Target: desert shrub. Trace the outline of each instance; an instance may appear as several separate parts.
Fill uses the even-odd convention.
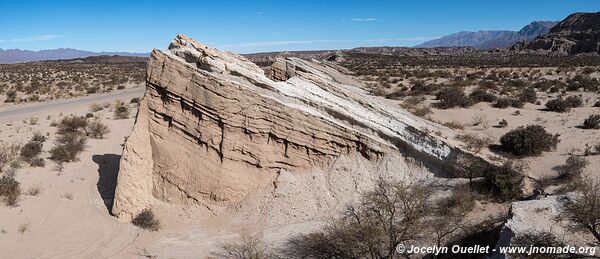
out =
[[[598,181],[591,179],[585,179],[580,182],[578,189],[579,193],[574,197],[563,200],[564,206],[564,216],[573,224],[570,226],[573,230],[582,231],[589,231],[596,239],[596,243],[600,243],[600,184]]]
[[[44,143],[47,139],[47,137],[43,135],[39,132],[35,132],[31,140],[32,141],[41,142],[39,143]]]
[[[508,126],[508,122],[504,119],[503,119],[499,121],[498,126],[498,127],[503,128]]]
[[[42,150],[43,143],[41,142],[31,140],[27,143],[21,148],[20,155],[26,162],[30,162],[40,154]]]
[[[89,137],[100,139],[104,138],[104,136],[110,132],[108,126],[103,123],[99,120],[95,120],[88,123],[87,128],[87,132]]]
[[[395,183],[380,181],[375,189],[362,194],[359,206],[349,207],[339,219],[333,219],[320,230],[311,233],[298,235],[291,238],[286,245],[285,252],[288,257],[297,258],[370,258],[374,255],[380,255],[376,258],[392,258],[396,252],[394,247],[407,241],[416,239],[423,233],[426,222],[427,212],[430,206],[429,201],[430,193],[426,188],[419,186],[408,186],[401,183]]]
[[[599,114],[590,115],[590,116],[584,120],[582,127],[585,129],[600,129],[600,114]]]
[[[574,95],[570,96],[569,96],[564,99],[565,101],[570,107],[575,108],[581,106],[583,103],[582,97]]]
[[[560,239],[552,233],[548,232],[534,232],[530,231],[530,232],[521,233],[515,236],[511,241],[511,246],[522,247],[564,247],[565,243]],[[543,259],[548,258],[548,254],[533,254],[529,255],[523,254],[511,254],[511,258],[536,258]]]
[[[130,102],[130,103],[134,104],[138,104],[140,102],[140,98],[139,97],[135,97],[131,99]]]
[[[270,249],[261,239],[256,236],[251,236],[247,234],[243,233],[240,238],[240,240],[235,242],[225,244],[221,247],[225,251],[227,258],[240,259],[263,259],[274,258],[274,256]]]
[[[465,143],[467,149],[472,152],[478,153],[485,147],[489,146],[489,145],[492,141],[492,139],[488,137],[480,137],[476,135],[467,133],[465,134],[458,135],[457,134],[456,139]]]
[[[116,102],[115,105],[114,118],[117,119],[126,119],[129,117],[129,113],[130,113],[129,109],[126,105],[121,102]]]
[[[17,92],[14,90],[9,90],[5,92],[6,97],[5,101],[6,103],[11,102],[15,102],[16,100],[16,96]]]
[[[537,99],[537,95],[535,89],[530,87],[530,88],[524,88],[519,98],[521,102],[523,102],[536,103]]]
[[[449,121],[451,122],[447,122],[443,123],[443,125],[449,128],[457,130],[463,130],[464,128],[464,127],[460,122],[454,121]]]
[[[34,158],[30,161],[30,165],[34,167],[44,167],[45,165],[45,160],[43,158],[39,157],[35,158]]]
[[[468,107],[472,104],[471,100],[467,97],[461,88],[455,87],[448,87],[441,89],[436,95],[436,99],[440,100],[439,107],[443,109],[447,109],[457,107]]]
[[[480,88],[476,88],[469,96],[469,97],[472,101],[476,103],[479,102],[486,102],[491,103],[497,100],[497,96],[485,90]]]
[[[542,152],[554,150],[559,143],[558,134],[553,135],[547,132],[542,126],[536,125],[528,125],[530,126],[516,128],[510,131],[501,137],[500,142],[503,150],[511,153],[517,156],[525,156],[540,155]]]
[[[59,124],[58,127],[58,133],[60,134],[75,133],[85,129],[87,125],[87,120],[85,117],[81,116],[68,116],[64,118],[63,118]]]
[[[95,103],[94,103],[90,105],[90,109],[92,112],[96,112],[100,111],[104,109],[102,105]]]
[[[451,195],[440,203],[440,207],[438,210],[442,212],[441,214],[445,214],[458,215],[463,216],[469,212],[474,208],[476,199],[475,194],[473,193],[468,185],[461,185],[456,187],[455,188]]]
[[[144,209],[132,220],[132,224],[141,228],[144,229],[152,231],[158,231],[160,228],[160,222],[155,216],[152,210],[147,208],[148,209]]]
[[[570,111],[571,107],[561,98],[556,98],[558,99],[549,100],[545,105],[548,110],[556,112],[566,112]]]
[[[522,174],[515,168],[512,161],[508,161],[499,167],[494,167],[489,169],[486,173],[486,179],[490,188],[490,189],[495,196],[504,201],[514,200],[520,198],[522,195],[523,180],[524,178]]]
[[[86,141],[86,136],[79,133],[66,133],[58,137],[56,141],[56,145],[50,150],[51,157],[50,158],[60,163],[65,162],[75,161],[79,153],[84,149]]]
[[[561,178],[568,179],[573,179],[580,176],[583,172],[584,168],[587,166],[588,162],[585,158],[576,156],[570,156],[565,162],[565,164],[558,167],[557,170],[559,173]]]
[[[595,107],[600,107],[600,101],[596,101],[596,103],[592,106]]]
[[[13,178],[14,177],[6,176],[2,176],[2,178],[0,178],[0,195],[7,206],[15,206],[21,193],[20,183]]]
[[[517,99],[511,98],[499,98],[494,105],[494,107],[502,109],[510,107],[518,108],[522,108],[524,105],[525,104],[521,101]]]
[[[16,168],[20,166],[21,159],[20,161],[20,155],[21,145],[17,144],[0,144],[0,172],[5,172],[3,171],[7,168],[5,167]]]

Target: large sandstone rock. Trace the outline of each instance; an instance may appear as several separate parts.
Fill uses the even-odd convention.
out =
[[[441,176],[446,163],[457,157],[465,157],[481,162],[485,160],[459,148],[433,133],[443,133],[452,139],[453,134],[450,130],[383,103],[360,88],[360,82],[338,72],[334,65],[326,62],[310,62],[295,58],[281,59],[270,77],[280,81],[274,81],[266,76],[264,71],[244,57],[210,48],[183,35],[178,35],[166,51],[154,50],[149,60],[147,72],[147,91],[140,106],[133,132],[127,140],[122,157],[113,211],[118,218],[129,219],[143,208],[162,202],[203,206],[211,210],[238,204],[244,199],[259,192],[273,194],[275,189],[284,185],[291,191],[302,185],[294,182],[310,171],[312,184],[324,173],[353,180],[355,186],[364,179],[345,174],[368,175],[371,171],[384,172],[378,175],[398,175],[408,171],[396,157],[409,157]],[[311,193],[296,194],[289,190],[285,203]],[[331,185],[323,192],[333,197]],[[359,164],[367,172],[355,172]],[[333,166],[346,160],[355,157],[341,166]],[[349,189],[350,186],[335,186],[339,189]]]

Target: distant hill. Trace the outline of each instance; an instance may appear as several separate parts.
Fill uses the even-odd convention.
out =
[[[594,13],[575,13],[570,15],[551,29],[548,33],[528,43],[520,43],[515,45],[512,49],[519,50],[528,50],[553,52],[563,54],[595,53],[600,54],[600,12]]]
[[[96,52],[65,48],[58,49],[34,51],[15,49],[8,49],[6,50],[0,49],[0,63],[6,64],[9,63],[14,63],[34,61],[51,60],[71,59],[82,58],[93,56],[111,56],[115,55],[124,56],[149,57],[149,53],[140,53],[118,52]]]
[[[513,33],[513,31],[506,31],[502,30],[494,31],[487,31],[481,30],[477,32],[471,32],[465,31],[459,32],[444,36],[440,38],[425,42],[414,47],[422,48],[445,47],[472,46],[472,47],[480,45],[491,40],[496,39],[507,36]]]
[[[549,21],[534,21],[518,31],[489,31],[467,32],[460,32],[448,35],[441,38],[426,42],[415,47],[425,48],[438,47],[470,46],[480,49],[502,48],[509,47],[518,42],[523,41],[528,42],[539,36],[543,35],[549,32],[552,27],[557,24],[557,22]]]

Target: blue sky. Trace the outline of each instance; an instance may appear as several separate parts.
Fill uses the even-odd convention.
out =
[[[412,46],[433,38],[458,31],[495,30],[517,30],[533,20],[560,20],[574,12],[600,12],[600,0],[454,0],[342,1],[312,0],[280,1],[177,1],[107,0],[53,1],[1,0],[0,5],[0,49],[17,48],[31,50],[62,48],[73,48],[96,51],[114,51],[147,52],[154,48],[166,48],[171,39],[178,33],[183,33],[211,46],[241,53],[287,50],[330,49],[350,48],[361,46]]]

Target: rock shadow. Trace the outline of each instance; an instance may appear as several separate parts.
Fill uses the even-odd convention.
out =
[[[118,174],[121,155],[113,154],[105,154],[103,155],[93,155],[92,160],[98,165],[98,169],[99,179],[97,185],[97,189],[100,194],[104,204],[108,210],[108,211],[112,216],[112,210]]]

